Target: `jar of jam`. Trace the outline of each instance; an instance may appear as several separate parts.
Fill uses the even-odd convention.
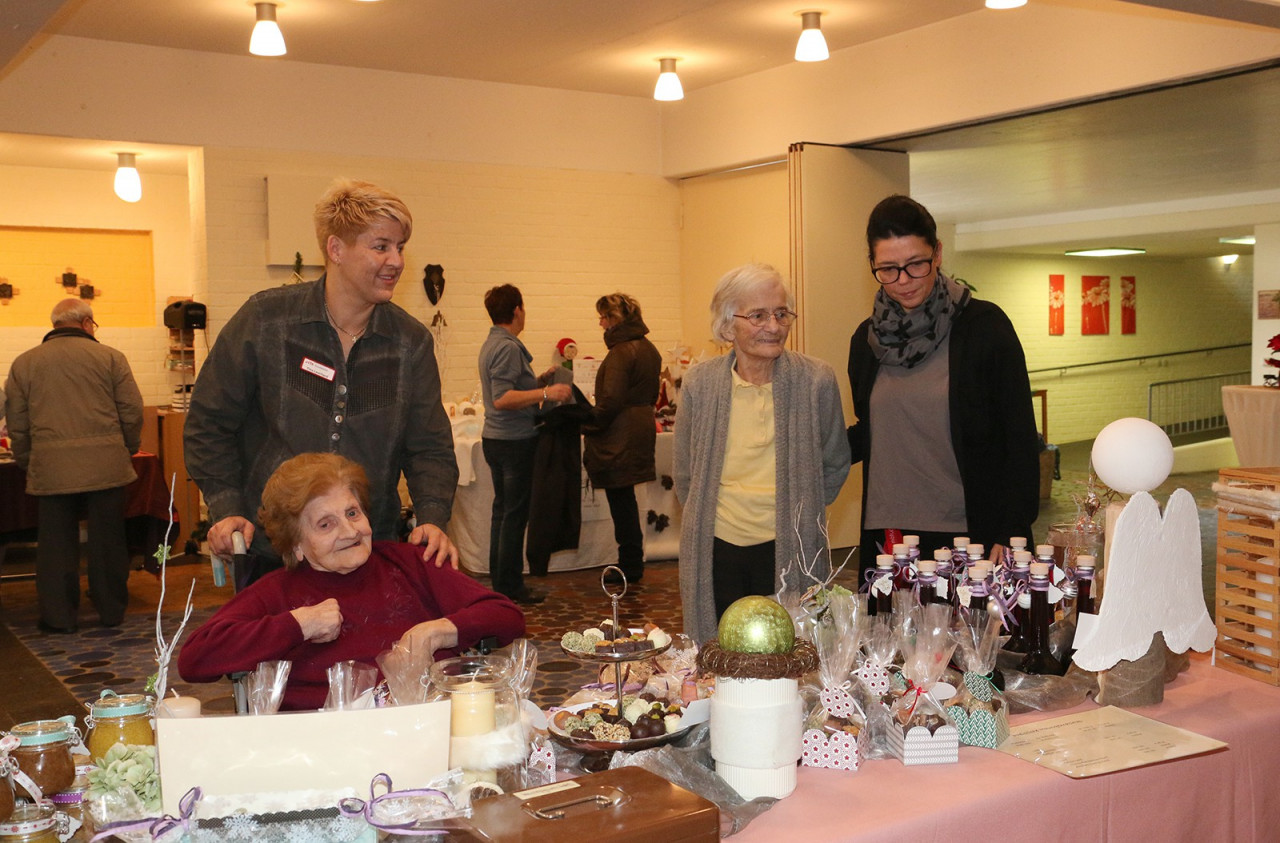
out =
[[[16,808],[8,820],[0,823],[0,843],[58,843],[56,814],[53,805],[42,805],[24,804]]]
[[[17,764],[18,769],[32,780],[43,794],[49,795],[70,788],[75,778],[75,769],[71,749],[78,737],[74,725],[74,718],[69,716],[55,720],[30,721],[16,725],[9,733],[19,739],[19,745],[12,750],[10,756]]]
[[[15,802],[12,780],[9,774],[7,758],[2,758],[0,763],[3,767],[3,772],[0,772],[0,823],[8,819],[14,810]]]
[[[90,757],[96,760],[104,758],[108,750],[117,743],[129,745],[155,745],[155,739],[152,718],[152,699],[140,694],[117,695],[114,691],[104,690],[99,699],[88,705],[91,714],[85,720],[89,729],[86,744]]]

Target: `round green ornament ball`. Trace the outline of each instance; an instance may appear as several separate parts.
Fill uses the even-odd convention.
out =
[[[770,597],[752,595],[742,598],[731,604],[722,615],[718,628],[718,644],[721,649],[733,652],[768,654],[784,654],[792,651],[795,641],[795,632],[791,617],[783,606]]]

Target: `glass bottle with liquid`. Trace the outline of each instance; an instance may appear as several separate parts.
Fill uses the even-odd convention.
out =
[[[937,595],[935,602],[941,603],[954,604],[955,588],[956,583],[951,550],[947,548],[938,548],[933,554],[936,565],[937,583]]]
[[[1080,554],[1075,561],[1075,574],[1073,578],[1063,583],[1063,591],[1073,598],[1075,629],[1072,642],[1065,657],[1068,662],[1073,661],[1076,650],[1074,646],[1074,638],[1079,636],[1082,617],[1088,616],[1091,622],[1096,615],[1096,599],[1093,594],[1095,557],[1087,554]]]
[[[892,594],[894,586],[894,557],[888,554],[879,554],[876,558],[876,566],[871,575],[868,599],[868,606],[869,614],[889,616],[892,612]]]
[[[1028,623],[1028,605],[1024,605],[1023,599],[1029,576],[1029,569],[1032,562],[1032,554],[1024,549],[1013,553],[1013,565],[1008,572],[1005,586],[1007,594],[1018,594],[1018,601],[1013,611],[1014,621],[1014,628],[1009,640],[1005,644],[1003,649],[1017,653],[1024,653],[1028,651],[1029,642]]]
[[[920,605],[926,606],[937,601],[938,580],[936,573],[936,562],[932,560],[920,559],[917,563],[917,573],[916,577],[918,601]]]
[[[893,545],[892,550],[892,556],[894,572],[894,586],[897,591],[911,587],[910,579],[911,561],[908,546],[904,541]]]
[[[1038,561],[1031,564],[1028,582],[1029,609],[1028,616],[1028,648],[1018,668],[1023,672],[1034,675],[1049,675],[1060,676],[1066,673],[1066,667],[1050,652],[1049,632],[1055,609],[1049,602],[1050,575],[1053,565]]]

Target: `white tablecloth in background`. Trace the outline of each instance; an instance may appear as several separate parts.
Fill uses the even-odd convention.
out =
[[[1245,467],[1259,467],[1280,466],[1280,389],[1261,386],[1222,386],[1223,405],[1240,466]]]
[[[459,547],[463,568],[476,573],[487,573],[489,569],[489,541],[493,494],[492,478],[483,454],[474,418],[454,422],[455,449],[459,462],[460,477],[447,535]],[[671,477],[673,434],[660,432],[656,448],[658,480],[637,486],[637,501],[645,537],[645,557],[648,561],[677,558],[680,524],[680,508],[673,491],[663,488],[663,476]],[[613,526],[604,492],[590,488],[583,473],[582,525],[578,550],[559,551],[551,556],[548,570],[575,570],[617,563],[617,547],[613,537]],[[660,533],[648,518],[649,511],[668,515],[669,523]]]

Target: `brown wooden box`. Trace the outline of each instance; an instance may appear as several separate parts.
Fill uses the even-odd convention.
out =
[[[639,767],[625,767],[584,776],[543,788],[476,801],[471,824],[483,839],[537,843],[580,843],[599,841],[614,843],[682,843],[686,841],[717,841],[719,837],[719,811],[715,804]]]
[[[1216,662],[1219,667],[1273,685],[1280,685],[1280,523],[1268,517],[1225,511],[1220,506],[1218,514],[1215,609],[1217,631]],[[1219,484],[1246,491],[1280,493],[1280,468],[1221,469]]]

